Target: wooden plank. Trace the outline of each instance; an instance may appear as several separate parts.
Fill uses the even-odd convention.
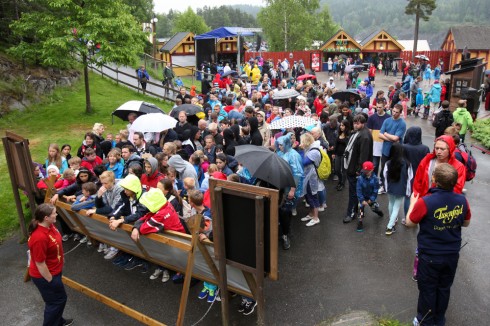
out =
[[[12,188],[18,216],[22,239],[22,241],[28,240],[28,234],[26,224],[26,219],[23,211],[21,197],[20,199],[19,191],[15,176],[15,167],[12,158],[12,154],[9,147],[9,141],[6,136],[2,139],[4,146],[5,154],[7,162],[11,183]],[[35,210],[35,207],[30,208]]]
[[[178,317],[176,325],[181,326],[184,324],[184,320],[190,286],[191,281],[192,277],[192,272],[194,267],[196,246],[199,241],[199,229],[202,216],[198,215],[193,217],[192,222],[190,226],[191,234],[192,234],[191,251],[188,253],[187,266],[185,274],[183,288],[181,297],[179,310]]]
[[[110,298],[87,287],[65,276],[62,276],[63,283],[71,288],[84,294],[132,318],[142,323],[148,325],[157,326],[165,326],[165,324],[158,321],[131,308],[117,301]]]
[[[255,207],[256,229],[256,268],[255,275],[257,286],[255,299],[258,305],[258,325],[265,325],[265,310],[264,287],[264,272],[265,268],[264,259],[265,261],[264,254],[265,249],[264,240],[264,196],[257,196],[255,200]],[[277,230],[277,224],[276,227]]]
[[[211,193],[212,206],[214,210],[213,219],[216,219],[216,223],[213,223],[215,248],[215,256],[217,252],[219,271],[219,286],[221,289],[221,307],[222,325],[226,326],[229,325],[229,297],[228,292],[223,290],[228,288],[227,280],[226,257],[226,251],[223,225],[224,225],[223,207],[222,196],[222,187],[214,187],[214,182],[218,180],[212,178],[210,181],[210,189],[215,189]]]
[[[171,235],[177,235],[184,240],[191,240],[192,236],[183,233],[171,231],[164,231],[163,233],[144,235],[143,236],[166,245],[177,248],[185,252],[189,252],[191,249],[191,244],[182,242],[168,237],[166,234]],[[135,256],[146,259],[141,252],[119,247],[119,245],[104,238],[92,234],[91,238],[115,247]],[[154,258],[149,258],[148,261],[157,265],[179,272],[185,273],[185,270],[179,267]],[[211,283],[216,283],[216,277],[212,269],[214,278],[199,274],[193,274],[192,276],[197,279]],[[245,290],[229,285],[228,290],[241,295],[248,296],[252,294]],[[55,206],[65,209],[68,213],[71,209],[71,205],[58,200]],[[105,216],[94,214],[91,217],[104,224],[108,224],[108,220]],[[125,232],[129,238],[132,229],[132,225],[123,224],[121,231]],[[214,243],[207,240],[204,242],[202,247],[207,251],[206,246],[214,246]],[[80,231],[80,227],[77,225],[73,230]],[[68,219],[61,215],[66,221],[70,224]],[[82,223],[79,218],[77,223]],[[211,257],[208,251],[208,256]]]

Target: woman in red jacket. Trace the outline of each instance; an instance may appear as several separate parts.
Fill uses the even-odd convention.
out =
[[[428,189],[436,186],[428,180],[432,180],[432,174],[436,166],[441,163],[448,163],[456,169],[458,173],[458,178],[457,183],[453,190],[457,193],[462,193],[466,178],[466,169],[464,165],[456,159],[454,154],[455,146],[453,138],[447,135],[443,135],[436,139],[433,152],[426,155],[420,163],[417,169],[413,185],[413,193],[422,197],[428,193]]]
[[[47,203],[43,203],[37,207],[34,214],[34,218],[29,225],[29,230],[30,236],[28,240],[28,244],[30,252],[29,274],[37,288],[38,288],[45,303],[44,318],[43,325],[72,325],[74,319],[64,319],[62,316],[67,301],[67,297],[62,280],[62,271],[64,263],[64,256],[61,235],[55,226],[57,214],[55,206]]]

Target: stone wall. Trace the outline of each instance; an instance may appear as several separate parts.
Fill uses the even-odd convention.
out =
[[[25,67],[0,55],[0,116],[13,110],[22,110],[28,107],[33,103],[39,102],[44,96],[52,93],[56,87],[69,87],[79,80],[81,73],[76,70],[62,70],[54,68]]]

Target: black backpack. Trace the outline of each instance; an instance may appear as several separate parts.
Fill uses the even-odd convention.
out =
[[[436,137],[438,137],[444,134],[445,129],[450,126],[451,126],[454,121],[452,114],[448,111],[441,111],[441,112],[437,114],[432,124],[436,129],[435,132]]]

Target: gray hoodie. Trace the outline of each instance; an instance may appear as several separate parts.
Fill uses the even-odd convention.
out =
[[[183,158],[179,155],[173,155],[168,161],[169,166],[173,167],[177,170],[178,174],[179,172],[180,180],[183,180],[188,177],[193,178],[195,179],[195,183],[196,187],[199,187],[199,184],[197,174],[195,169],[193,165],[190,163],[182,159]]]

